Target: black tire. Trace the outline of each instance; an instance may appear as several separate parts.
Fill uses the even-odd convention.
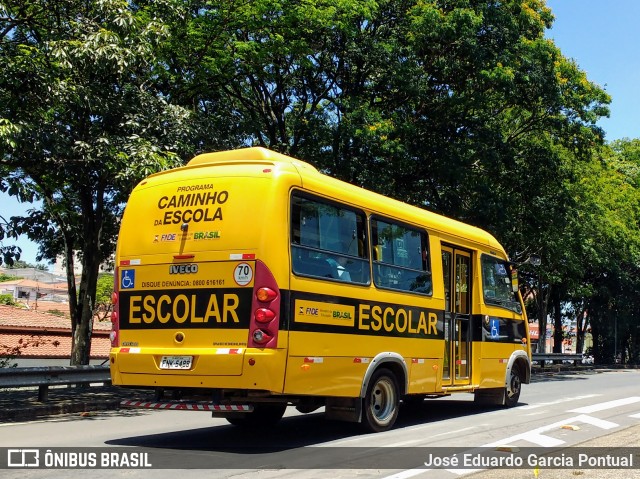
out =
[[[267,428],[273,426],[279,422],[285,413],[287,405],[285,404],[254,404],[254,411],[245,415],[227,417],[226,420],[231,424],[237,426],[251,428]]]
[[[505,394],[504,405],[507,407],[513,407],[517,405],[520,395],[522,384],[522,376],[519,368],[517,364],[514,364],[511,369],[510,374],[507,381],[507,385],[505,389]]]
[[[379,369],[371,377],[363,402],[363,425],[365,429],[371,432],[381,432],[389,430],[393,427],[397,418],[399,410],[399,390],[396,377],[392,372],[386,369]]]

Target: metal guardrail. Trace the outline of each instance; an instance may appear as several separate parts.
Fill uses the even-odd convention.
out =
[[[584,356],[580,354],[558,353],[532,353],[532,361],[536,361],[542,364],[547,361],[559,362],[563,362],[567,361],[572,362],[575,364],[580,364]]]
[[[111,380],[110,374],[108,366],[98,365],[87,365],[85,366],[58,366],[15,368],[0,369],[0,388],[38,387],[38,401],[45,402],[48,396],[48,387],[51,385],[88,385],[91,383],[104,383],[109,384]]]
[[[0,388],[38,387],[38,401],[45,402],[48,396],[48,387],[52,385],[87,385],[94,383],[110,384],[111,380],[109,367],[104,365],[87,365],[85,366],[58,366],[15,368],[0,369]],[[544,365],[546,361],[558,362],[569,361],[579,365],[583,355],[577,354],[549,353],[532,353],[532,360]]]

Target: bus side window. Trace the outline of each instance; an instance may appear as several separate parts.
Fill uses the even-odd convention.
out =
[[[366,223],[364,214],[351,208],[296,192],[292,195],[291,212],[291,247],[292,267],[294,274],[324,278],[353,283],[368,284],[370,280],[366,243]],[[299,236],[299,242],[295,241]]]
[[[386,220],[371,218],[371,235],[373,247],[374,275],[374,284],[379,287],[414,292],[432,295],[432,284],[430,266],[428,259],[428,239],[426,232]]]

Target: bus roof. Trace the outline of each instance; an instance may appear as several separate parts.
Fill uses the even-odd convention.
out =
[[[308,169],[317,172],[317,169],[308,163],[262,147],[250,147],[227,151],[199,154],[187,163],[187,166],[199,166],[214,163],[230,163],[239,162],[243,163],[254,162],[277,163],[287,163],[303,169]]]
[[[367,209],[388,215],[390,211],[402,211],[401,215],[393,214],[396,218],[410,222],[427,226],[434,230],[482,244],[506,255],[505,251],[493,235],[482,229],[400,201],[326,175],[320,172],[310,164],[283,154],[260,147],[251,147],[225,151],[201,154],[189,161],[186,167],[201,167],[211,164],[217,165],[239,163],[262,163],[294,167],[300,175],[304,186],[314,183],[326,186],[333,194],[335,200],[349,200],[354,204],[360,204]],[[366,200],[366,206],[361,203]]]

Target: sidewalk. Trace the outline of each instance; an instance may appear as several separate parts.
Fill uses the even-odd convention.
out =
[[[113,410],[118,409],[120,402],[125,399],[139,399],[148,400],[153,398],[153,391],[133,389],[127,389],[110,386],[96,386],[92,387],[50,387],[47,402],[38,402],[38,389],[26,389],[18,390],[0,389],[0,422],[19,422],[32,420],[40,418],[63,414],[76,413],[81,414],[96,411]]]
[[[519,478],[544,479],[640,479],[640,453],[636,452],[634,456],[634,469],[575,468],[565,469],[514,469],[491,469],[469,475],[468,479],[510,479]],[[620,450],[631,448],[640,448],[640,424],[580,443],[569,448],[576,448],[588,455],[590,448],[605,448],[610,449],[611,454],[615,456]]]

